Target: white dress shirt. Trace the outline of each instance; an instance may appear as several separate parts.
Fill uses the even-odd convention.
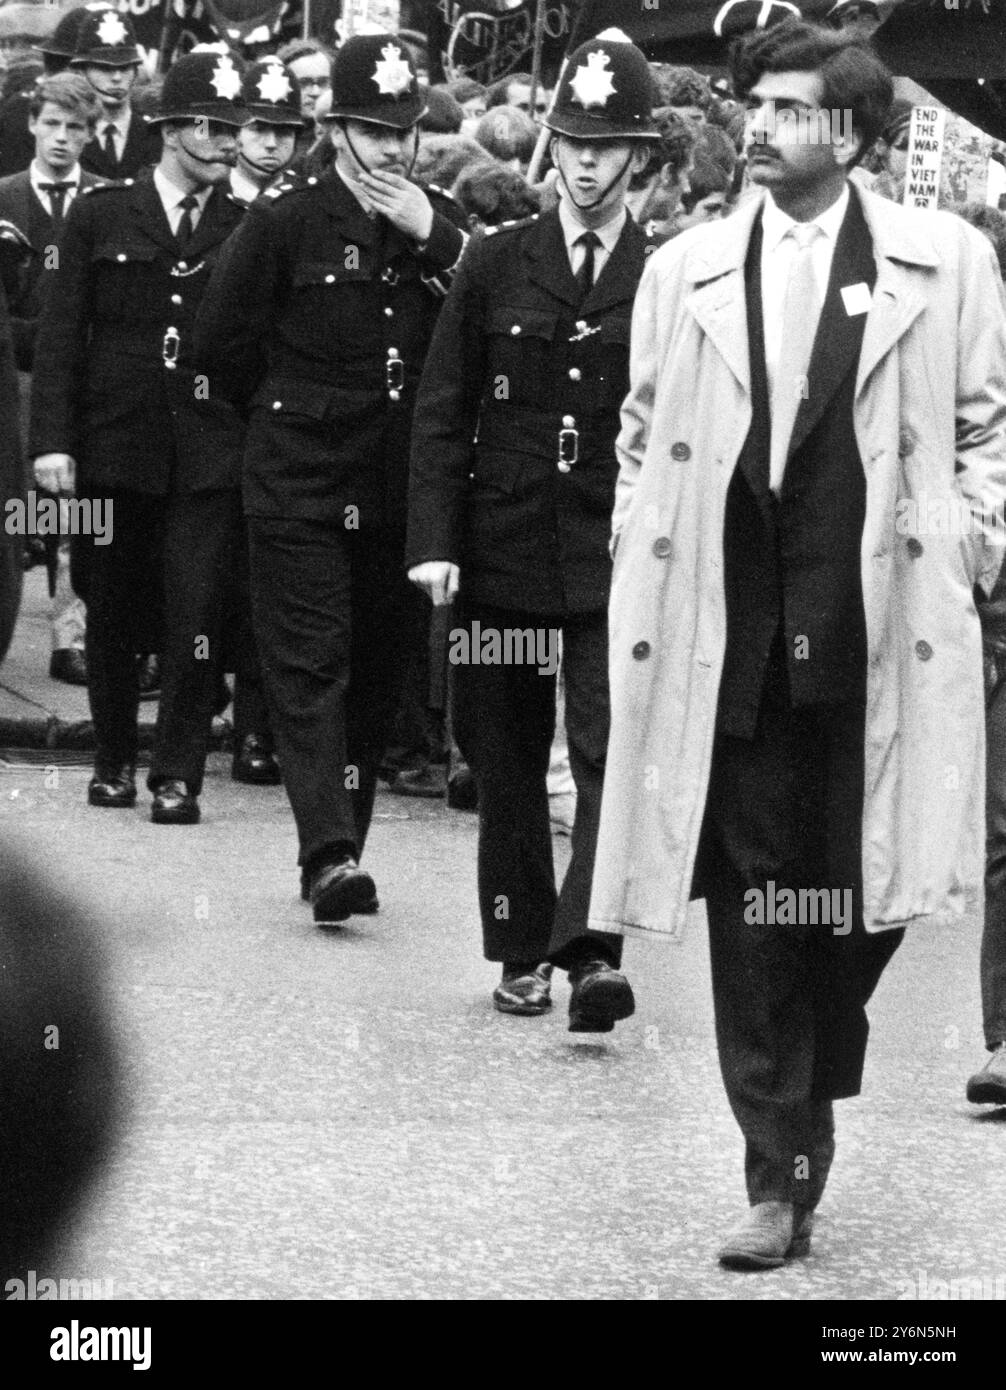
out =
[[[71,185],[65,192],[63,210],[64,219],[72,201],[80,190],[81,170],[79,163],[74,165],[66,174],[54,177],[43,172],[34,159],[29,168],[30,183],[35,195],[51,218],[53,212],[49,193],[41,190],[40,185],[44,183],[66,182]]]
[[[183,199],[189,195],[169,180],[158,165],[153,172],[153,181],[160,198],[172,232],[176,236],[184,211],[181,205]],[[193,231],[197,226],[207,203],[212,193],[212,187],[206,187],[193,194],[197,201],[197,207],[192,210],[191,216]]]
[[[125,148],[132,118],[131,110],[127,107],[121,116],[113,120],[105,116],[97,123],[95,137],[98,143],[104,148],[107,130],[109,126],[115,126],[116,132],[113,136],[117,163],[121,162]]]
[[[576,219],[563,196],[558,205],[559,217],[573,274],[577,274],[586,255],[586,247],[582,244],[576,245],[577,239],[590,229],[594,232],[600,242],[594,249],[594,284],[598,281],[606,263],[621,234],[628,214],[623,204],[608,222],[597,228],[588,228]]]
[[[797,243],[788,233],[797,223],[780,209],[769,194],[765,199],[762,215],[761,285],[765,358],[771,399],[780,353],[786,292],[792,259]],[[808,306],[808,312],[819,316],[826,295],[837,238],[847,210],[850,195],[847,183],[836,202],[812,220],[822,234],[815,238],[810,251],[818,293],[816,305]]]

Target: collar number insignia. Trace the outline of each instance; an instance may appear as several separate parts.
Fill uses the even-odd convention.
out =
[[[412,76],[407,62],[403,59],[401,50],[390,43],[381,50],[382,58],[375,65],[375,71],[372,78],[376,83],[380,94],[398,95],[410,86]]]
[[[609,97],[613,95],[615,90],[611,74],[605,70],[610,62],[609,56],[602,52],[594,52],[587,55],[587,65],[579,67],[571,82],[571,90],[576,100],[585,108],[606,106]]]

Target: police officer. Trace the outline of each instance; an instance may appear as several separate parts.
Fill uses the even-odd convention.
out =
[[[606,609],[610,579],[608,541],[617,467],[613,445],[628,384],[629,317],[647,251],[647,236],[625,212],[628,180],[644,167],[657,132],[651,118],[651,78],[643,53],[626,41],[597,39],[572,54],[546,123],[562,199],[553,211],[487,231],[467,252],[440,319],[421,384],[413,446],[407,555],[411,578],[438,603],[449,602],[461,583],[455,630],[455,736],[477,782],[479,798],[479,893],[486,958],[503,964],[494,1002],[503,1013],[540,1014],[549,1008],[551,965],[568,968],[571,976],[570,1026],[573,1031],[607,1031],[634,1010],[631,987],[620,971],[619,939],[585,931],[608,728]],[[555,717],[554,633],[562,633],[568,742],[577,798],[571,861],[559,896],[555,890],[546,781]],[[519,647],[512,634],[529,633],[537,640]]]
[[[70,207],[40,322],[32,396],[30,447],[39,487],[63,494],[72,491],[112,507],[110,533],[74,538],[87,557],[74,571],[86,573],[88,685],[97,746],[88,802],[93,806],[122,807],[134,804],[138,695],[135,652],[146,649],[145,615],[165,596],[161,699],[148,786],[154,793],[152,820],[165,825],[195,823],[220,662],[219,641],[223,599],[239,523],[240,424],[230,407],[208,398],[207,382],[192,370],[192,332],[196,308],[224,242],[243,214],[227,187],[244,112],[237,102],[241,76],[229,57],[205,52],[180,58],[166,76],[157,121],[164,135],[159,166],[138,180],[86,190]]]
[[[403,652],[421,621],[403,567],[407,469],[415,390],[450,271],[461,256],[465,234],[410,177],[424,103],[404,41],[388,34],[352,37],[341,47],[333,63],[334,100],[328,121],[337,161],[322,177],[279,186],[250,207],[200,312],[197,349],[217,391],[250,410],[243,483],[251,546],[253,616],[278,753],[298,829],[303,890],[320,924],[341,922],[354,912],[374,910],[375,884],[358,863],[368,831],[378,766],[394,709]]]
[[[277,57],[269,56],[247,67],[243,78],[241,100],[251,118],[238,134],[237,163],[231,174],[231,189],[236,197],[247,205],[281,178],[292,161],[297,136],[305,129],[293,74]]]
[[[154,124],[131,110],[130,97],[139,69],[141,58],[131,20],[110,5],[90,8],[78,32],[75,50],[69,65],[88,80],[103,107],[94,136],[82,152],[81,161],[83,169],[104,179],[117,180],[135,177],[143,168],[157,164],[162,148]]]

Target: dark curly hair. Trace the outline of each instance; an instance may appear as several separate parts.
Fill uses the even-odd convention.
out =
[[[697,137],[695,129],[686,119],[670,108],[659,108],[653,112],[654,122],[659,132],[659,138],[650,145],[650,156],[644,169],[630,179],[629,190],[642,189],[659,170],[669,165],[675,182],[688,167],[694,153]]]
[[[832,112],[851,111],[852,126],[862,140],[854,164],[870,148],[883,129],[894,96],[890,73],[868,44],[842,33],[793,18],[736,39],[730,48],[729,59],[734,91],[744,101],[765,73],[812,72],[821,76],[823,87],[820,108]]]
[[[471,166],[462,171],[451,193],[468,215],[474,217],[485,226],[493,226],[503,222],[529,216],[540,210],[540,198],[536,192],[518,172],[498,163],[486,163]]]

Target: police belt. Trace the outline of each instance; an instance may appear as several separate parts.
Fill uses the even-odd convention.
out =
[[[126,330],[110,325],[98,329],[91,341],[89,354],[99,353],[103,356],[119,356],[142,359],[150,363],[158,362],[170,369],[191,367],[186,354],[185,361],[181,357],[182,349],[191,347],[192,330],[190,326],[181,329],[175,325]]]
[[[505,404],[480,416],[476,447],[493,449],[503,453],[530,455],[548,461],[562,472],[567,472],[595,460],[610,460],[618,427],[618,414],[610,410],[592,413],[584,411],[540,411],[529,408]]]

